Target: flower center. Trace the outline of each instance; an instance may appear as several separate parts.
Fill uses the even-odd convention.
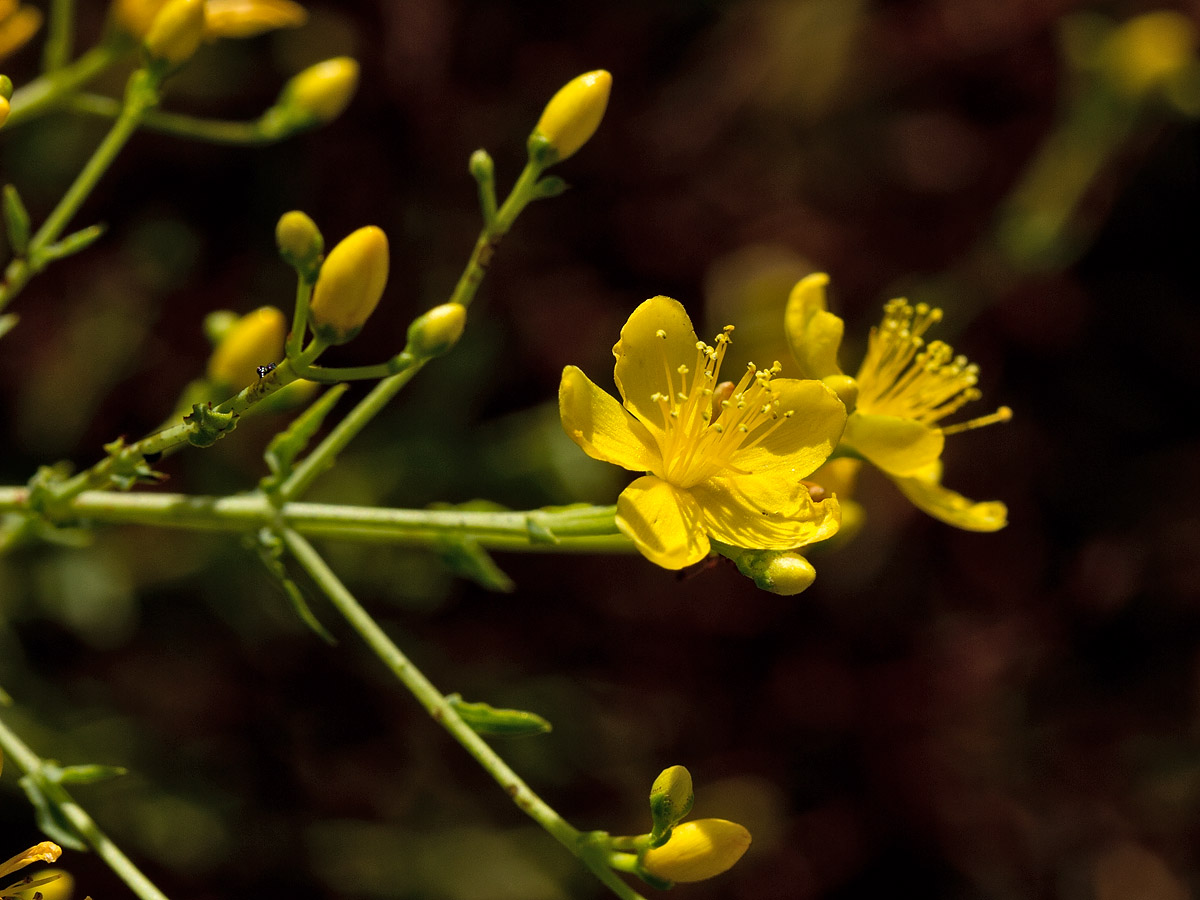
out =
[[[720,368],[731,339],[732,326],[727,326],[714,339],[715,347],[698,340],[694,366],[681,365],[672,370],[664,350],[661,354],[667,390],[653,394],[650,399],[660,408],[663,418],[663,434],[658,440],[664,466],[654,474],[679,487],[689,488],[724,470],[740,474],[750,474],[732,463],[734,455],[759,443],[794,414],[794,410],[780,411],[778,398],[770,382],[782,369],[777,361],[770,369],[760,369],[751,363],[737,385],[718,383]],[[657,337],[665,339],[666,331],[658,330]]]
[[[942,310],[923,303],[913,306],[901,298],[887,302],[882,323],[871,330],[866,354],[857,377],[859,392],[856,408],[859,412],[909,418],[931,426],[982,395],[977,388],[978,367],[962,355],[955,356],[950,346],[942,341],[925,342],[923,334],[942,318]],[[995,414],[941,429],[947,434],[1008,420],[1012,411],[1002,406]]]

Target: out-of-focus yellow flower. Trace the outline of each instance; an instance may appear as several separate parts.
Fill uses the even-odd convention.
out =
[[[888,302],[881,325],[871,329],[866,355],[855,377],[847,376],[839,366],[837,356],[844,330],[843,320],[828,311],[825,293],[828,276],[814,273],[799,282],[791,293],[785,315],[785,332],[803,376],[821,379],[838,393],[851,411],[841,443],[885,472],[920,509],[944,522],[966,530],[993,531],[1006,525],[1007,508],[1000,502],[975,503],[941,486],[941,457],[947,435],[1010,419],[1011,411],[1005,406],[992,415],[948,426],[939,426],[941,420],[981,395],[976,387],[978,368],[941,341],[925,342],[924,333],[941,319],[941,310],[899,299]]]
[[[209,360],[208,377],[213,383],[230,388],[252,383],[259,367],[278,362],[282,358],[287,327],[287,322],[283,312],[273,306],[264,306],[240,318],[225,332]]]
[[[40,10],[32,6],[20,4],[14,0],[0,0],[0,60],[19,49],[29,41],[41,26],[44,17]]]
[[[303,7],[289,0],[205,0],[203,34],[206,39],[251,37],[273,29],[298,27],[307,21],[307,13]],[[118,26],[140,40],[146,40],[157,16],[170,0],[115,0],[112,7],[112,15]]]
[[[1176,11],[1160,10],[1135,17],[1113,29],[1101,46],[1099,60],[1116,84],[1129,94],[1138,95],[1167,85],[1194,63],[1197,38],[1196,27],[1190,19]]]
[[[389,250],[386,235],[377,226],[366,226],[355,231],[334,247],[322,264],[314,290],[310,310],[310,318],[314,333],[334,344],[346,343],[357,334],[380,300],[387,281],[389,266]]]
[[[693,882],[708,879],[727,871],[743,856],[751,843],[751,834],[742,825],[723,819],[710,818],[685,822],[674,827],[670,838],[663,846],[646,851],[641,860],[642,867],[653,876],[672,882]]]
[[[762,371],[751,364],[737,386],[719,387],[719,370],[730,341],[731,325],[715,338],[715,348],[698,341],[687,313],[676,300],[659,296],[642,303],[630,316],[615,347],[615,379],[622,403],[594,385],[578,367],[565,368],[558,393],[564,430],[589,456],[647,474],[631,483],[618,498],[616,524],[648,559],[665,568],[678,569],[701,560],[710,550],[710,536],[731,546],[760,549],[789,549],[827,538],[838,530],[837,499],[814,503],[802,479],[819,466],[835,447],[845,424],[845,410],[835,394],[819,382],[777,378],[778,364]]]
[[[196,52],[204,36],[204,0],[169,0],[154,17],[144,41],[145,48],[150,57],[174,65],[178,65],[190,59]]]
[[[0,865],[0,878],[6,877],[15,871],[35,862],[55,862],[61,854],[62,850],[57,844],[49,841],[44,841],[16,855]]]
[[[545,141],[553,156],[548,162],[565,160],[576,152],[593,136],[603,117],[611,90],[612,78],[608,71],[596,70],[576,77],[559,90],[547,104],[531,136],[531,142]]]
[[[290,0],[206,0],[205,15],[205,35],[207,39],[226,38],[249,38],[272,30],[300,27],[307,22],[308,15],[304,7]]]
[[[348,57],[337,57],[313,65],[294,76],[284,87],[275,106],[286,110],[299,119],[307,119],[312,124],[323,124],[333,120],[343,112],[353,97],[357,87],[360,69],[356,60]]]

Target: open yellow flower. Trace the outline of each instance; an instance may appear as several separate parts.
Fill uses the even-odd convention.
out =
[[[976,386],[978,369],[963,356],[955,356],[950,346],[940,341],[925,342],[924,333],[941,319],[942,310],[897,299],[887,303],[881,325],[871,329],[866,355],[855,378],[846,375],[837,363],[844,327],[842,319],[827,310],[825,291],[829,276],[816,273],[801,280],[792,291],[785,314],[785,333],[803,376],[820,379],[836,391],[851,411],[842,440],[843,446],[874,464],[891,478],[918,508],[950,525],[973,531],[994,531],[1006,525],[1007,509],[1000,501],[975,503],[941,485],[941,456],[947,435],[1010,419],[1011,411],[1004,406],[989,416],[942,427],[937,423],[981,395]]]
[[[648,559],[666,568],[678,569],[703,559],[710,550],[710,536],[724,543],[749,549],[789,549],[827,538],[837,531],[839,517],[836,497],[816,504],[802,480],[824,461],[836,445],[845,424],[845,410],[835,393],[817,381],[777,378],[778,364],[767,370],[750,366],[736,386],[719,387],[719,370],[729,344],[731,325],[710,345],[700,342],[681,303],[660,295],[641,304],[629,317],[614,348],[615,379],[622,403],[599,388],[576,366],[565,368],[558,395],[564,430],[589,456],[644,473],[622,492],[617,503],[617,525]]]

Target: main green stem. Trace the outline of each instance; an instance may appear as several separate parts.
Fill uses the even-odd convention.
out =
[[[333,605],[387,667],[429,713],[495,780],[511,798],[516,805],[574,854],[580,855],[582,833],[570,825],[539,797],[457,713],[445,697],[405,655],[358,602],[324,560],[304,537],[292,529],[283,529],[282,536],[289,551],[328,597]]]
[[[86,491],[53,510],[61,521],[85,520],[96,523],[130,524],[191,530],[241,533],[283,522],[306,536],[410,546],[435,546],[449,537],[471,538],[487,549],[533,552],[572,552],[633,553],[635,545],[616,530],[614,506],[585,506],[523,511],[415,510],[294,502],[276,508],[266,496],[257,493],[228,497],[195,496],[149,492]],[[26,487],[0,487],[0,513],[28,511],[30,492]]]
[[[94,821],[70,796],[60,784],[52,783],[53,790],[48,798],[53,803],[60,814],[87,843],[141,900],[167,900],[167,898],[97,825]],[[12,731],[0,720],[0,743],[6,756],[28,775],[35,775],[43,770],[43,760],[35,753]]]

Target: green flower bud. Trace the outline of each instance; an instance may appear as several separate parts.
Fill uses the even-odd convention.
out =
[[[407,332],[408,351],[417,357],[430,358],[444,354],[456,343],[461,336],[465,327],[466,317],[466,308],[457,303],[447,303],[435,307],[413,321]]]
[[[595,133],[603,117],[611,90],[612,78],[609,72],[601,69],[576,77],[559,90],[546,106],[530,138],[530,154],[543,154],[543,161],[548,164],[567,159],[581,148]]]
[[[801,593],[814,583],[816,571],[806,557],[797,551],[755,550],[745,550],[731,557],[741,573],[752,579],[758,588],[783,596],[791,596]]]
[[[276,226],[276,241],[282,258],[289,264],[310,280],[316,276],[324,248],[323,238],[317,226],[308,215],[300,211],[290,211],[281,216]]]
[[[6,75],[0,74],[0,96],[5,100],[11,100],[13,93],[14,87],[10,77]]]
[[[642,856],[641,865],[652,876],[672,882],[693,882],[707,879],[727,871],[741,858],[751,843],[751,834],[740,824],[721,819],[702,819],[683,823],[675,827],[670,838],[663,846],[649,850]]]
[[[654,828],[651,833],[651,844],[656,843],[656,839],[664,835],[690,812],[694,801],[692,777],[687,769],[679,764],[666,769],[657,777],[652,786],[649,799]]]
[[[357,230],[336,245],[322,264],[315,286],[310,307],[310,320],[315,334],[333,344],[345,343],[357,334],[381,298],[388,276],[389,260],[388,241],[383,231],[375,226],[367,226]]]

